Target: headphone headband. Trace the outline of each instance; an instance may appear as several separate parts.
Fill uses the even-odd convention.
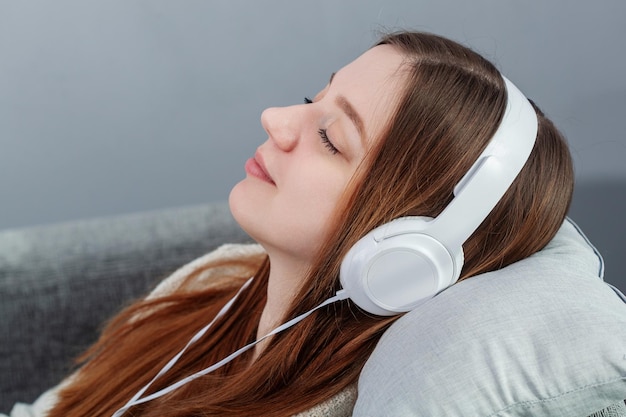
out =
[[[473,165],[455,187],[453,200],[432,223],[432,232],[443,244],[452,248],[462,245],[480,225],[502,198],[526,163],[535,144],[538,128],[536,112],[528,100],[517,87],[503,76],[507,91],[507,106],[500,125],[487,146]]]
[[[348,252],[341,265],[340,280],[349,297],[360,307],[374,315],[391,315],[412,310],[423,300],[429,298],[457,281],[460,275],[464,259],[462,245],[476,230],[505,194],[527,161],[535,144],[538,128],[538,120],[534,109],[526,97],[506,78],[502,76],[507,92],[507,104],[502,120],[486,148],[468,171],[454,188],[454,198],[436,218],[406,217],[396,219],[373,230],[356,243]]]

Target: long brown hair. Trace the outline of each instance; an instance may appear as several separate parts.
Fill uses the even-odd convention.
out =
[[[301,314],[321,303],[339,289],[338,275],[341,260],[351,245],[372,228],[401,215],[436,216],[451,199],[453,188],[485,147],[503,115],[507,95],[499,72],[481,56],[450,40],[430,34],[403,32],[387,35],[378,43],[392,45],[405,55],[406,84],[395,111],[376,147],[370,151],[333,219],[334,230],[320,250],[298,295],[288,308],[288,318]],[[153,376],[203,324],[207,323],[250,274],[256,278],[228,312],[175,366],[154,385],[153,390],[162,388],[225,357],[254,338],[264,304],[270,265],[267,258],[252,257],[234,262],[242,273],[203,290],[186,290],[202,270],[190,275],[184,288],[163,298],[138,302],[115,318],[103,333],[101,339],[82,357],[83,365],[60,395],[60,400],[50,416],[110,416]],[[293,328],[272,338],[258,358],[245,354],[228,365],[177,390],[163,398],[132,408],[132,416],[289,415],[306,410],[356,383],[359,373],[381,335],[396,318],[371,317],[346,301],[321,309]],[[537,108],[540,125],[536,145],[528,162],[506,195],[464,246],[466,259],[461,279],[508,265],[539,250],[555,235],[569,207],[573,185],[572,162],[562,136]]]

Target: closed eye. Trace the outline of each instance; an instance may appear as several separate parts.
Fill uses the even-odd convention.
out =
[[[322,141],[322,142],[326,147],[332,154],[337,154],[340,152],[339,151],[334,145],[329,138],[327,134],[327,130],[322,128],[318,129],[318,133]],[[310,104],[314,102],[309,98],[305,96],[304,101],[305,104]]]
[[[319,128],[318,133],[323,143],[333,155],[339,153],[339,151],[333,144],[328,137],[326,129]]]

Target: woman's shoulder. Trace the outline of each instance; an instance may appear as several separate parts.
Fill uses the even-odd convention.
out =
[[[321,403],[306,411],[297,414],[291,417],[347,417],[352,416],[354,406],[357,396],[357,389],[356,384],[348,387],[329,399]]]
[[[146,298],[152,299],[168,295],[181,288],[182,284],[188,284],[188,277],[193,276],[193,280],[190,289],[201,288],[217,284],[216,277],[233,276],[244,274],[249,271],[251,261],[262,259],[265,255],[264,249],[258,244],[223,244],[212,251],[180,267],[159,283],[155,289]]]

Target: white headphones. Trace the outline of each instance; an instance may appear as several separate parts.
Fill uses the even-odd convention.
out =
[[[340,273],[341,284],[351,300],[364,310],[375,315],[389,316],[412,310],[418,305],[456,282],[460,275],[464,260],[462,245],[479,226],[506,192],[526,162],[534,146],[538,128],[537,116],[530,102],[509,80],[503,77],[508,94],[507,105],[502,121],[487,147],[470,169],[455,187],[453,199],[437,218],[421,217],[402,217],[380,226],[368,233],[351,248],[342,262]]]

